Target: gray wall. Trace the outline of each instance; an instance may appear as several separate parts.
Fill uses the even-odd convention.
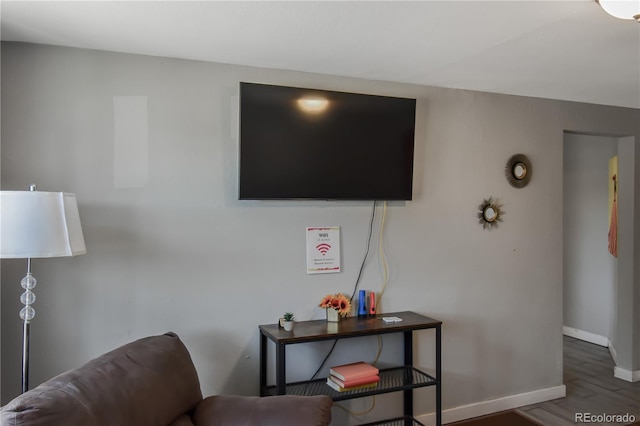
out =
[[[34,181],[43,190],[66,191],[77,194],[88,253],[80,257],[34,261],[34,273],[39,279],[32,335],[32,380],[34,384],[135,338],[172,330],[182,337],[192,354],[205,394],[228,392],[250,394],[258,393],[258,324],[274,322],[284,311],[293,310],[300,320],[321,317],[315,306],[326,292],[351,292],[364,252],[371,202],[241,202],[237,200],[238,81],[248,81],[418,98],[413,202],[389,204],[384,240],[390,278],[379,312],[411,310],[443,320],[444,407],[450,408],[562,385],[562,205],[563,131],[639,136],[637,110],[209,63],[24,44],[2,43],[2,189],[25,189]],[[18,394],[20,365],[19,282],[25,271],[24,261],[2,260],[2,402]],[[343,273],[318,276],[305,274],[305,226],[336,225],[342,226]],[[291,379],[308,377],[314,371],[328,348],[325,344],[297,346],[289,355]],[[512,189],[503,177],[506,159],[519,152],[528,154],[535,170],[529,187]],[[354,359],[373,360],[378,348],[377,339],[362,339],[357,345],[341,341],[328,365]],[[490,195],[504,202],[505,220],[498,229],[486,231],[476,222],[477,205]],[[145,136],[149,143],[131,148],[147,172],[134,172],[118,154],[124,145],[117,132],[122,126]],[[362,288],[380,291],[381,279],[377,249],[377,221],[372,254],[362,279]],[[429,370],[433,368],[432,333],[420,332],[415,343],[415,364]],[[378,398],[371,419],[400,411],[398,395]],[[126,96],[137,96],[136,123],[115,122]],[[384,340],[382,362],[400,361],[396,335]],[[416,413],[432,412],[432,389],[416,391]],[[346,424],[342,410],[333,410],[338,424]],[[354,410],[368,402],[353,401]]]
[[[620,231],[618,235],[617,284],[615,299],[615,307],[614,330],[612,342],[615,350],[616,370],[626,370],[626,377],[633,373],[636,381],[640,380],[640,343],[638,339],[638,328],[640,328],[640,290],[638,268],[638,258],[640,247],[638,236],[640,232],[637,213],[640,199],[637,195],[640,169],[638,159],[639,153],[636,147],[636,139],[629,137],[620,137],[617,146],[619,161],[618,210],[618,219]],[[635,239],[631,239],[631,232],[623,232],[629,230],[632,222],[635,222]],[[626,253],[635,252],[635,258],[630,258]],[[640,125],[640,119],[636,122]]]
[[[617,260],[609,253],[607,248],[609,223],[608,204],[609,177],[608,166],[609,159],[617,154],[617,138],[586,135],[567,134],[564,143],[564,207],[563,211],[564,229],[564,295],[563,302],[565,326],[604,337],[605,342],[611,338],[615,305],[615,291],[617,283]]]

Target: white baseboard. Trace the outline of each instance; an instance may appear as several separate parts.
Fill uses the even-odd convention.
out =
[[[632,370],[626,370],[618,367],[614,367],[614,376],[617,378],[630,382],[636,382],[640,381],[640,370],[630,371]]]
[[[567,336],[571,337],[601,346],[605,347],[609,347],[609,340],[607,337],[599,335],[585,331],[570,327],[563,326],[563,334]]]
[[[609,344],[609,351],[615,364],[617,364],[617,352],[611,342]]]
[[[561,398],[566,396],[566,387],[563,385],[550,388],[542,389],[534,391],[466,405],[443,410],[442,417],[443,424],[455,422],[471,418],[485,415],[551,400]],[[436,424],[436,417],[434,412],[426,414],[414,416],[416,420],[427,426],[432,426]]]
[[[615,364],[617,364],[617,352],[609,340],[605,337],[588,332],[565,326],[563,326],[563,334],[574,338],[592,343],[609,348],[609,351]],[[630,382],[636,382],[640,381],[640,370],[627,370],[616,366],[614,369],[614,377]]]

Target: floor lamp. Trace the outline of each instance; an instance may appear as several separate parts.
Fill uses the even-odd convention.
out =
[[[38,258],[75,256],[86,253],[85,245],[75,195],[69,193],[36,191],[35,185],[31,185],[30,191],[0,191],[0,258],[18,258],[27,259],[27,273],[20,283],[25,290],[20,299],[24,306],[20,311],[20,317],[23,321],[22,374],[22,393],[28,391],[29,371],[29,358],[30,324],[36,312],[32,306],[36,299],[33,290],[36,285],[36,281],[31,272],[31,258]]]

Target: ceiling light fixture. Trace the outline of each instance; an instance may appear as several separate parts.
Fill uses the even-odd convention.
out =
[[[596,0],[597,3],[609,14],[614,17],[627,20],[635,20],[640,23],[640,0]]]

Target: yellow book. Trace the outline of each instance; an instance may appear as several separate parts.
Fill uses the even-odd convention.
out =
[[[335,390],[339,392],[344,392],[348,391],[364,389],[369,388],[373,388],[377,386],[378,382],[374,382],[355,386],[345,388],[336,383],[328,377],[327,380],[327,385],[328,385]]]

